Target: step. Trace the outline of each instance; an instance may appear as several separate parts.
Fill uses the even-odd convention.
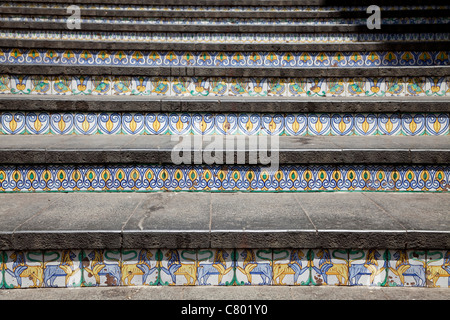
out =
[[[421,96],[387,97],[380,98],[374,97],[304,97],[300,99],[293,97],[249,97],[229,96],[213,97],[215,96],[201,97],[174,96],[114,95],[103,96],[96,95],[23,95],[0,94],[0,114],[10,111],[31,112],[56,112],[60,113],[67,112],[156,112],[168,113],[172,112],[183,113],[199,112],[230,113],[345,113],[423,113],[448,113],[449,109],[450,98],[446,96],[420,97]]]
[[[222,152],[217,161],[224,163],[233,164],[235,160],[252,151],[250,137],[239,135],[226,138],[222,136],[197,136],[196,140],[193,136],[146,135],[94,135],[90,136],[80,135],[4,135],[0,140],[0,164],[94,164],[98,163],[109,164],[131,164],[148,163],[171,164],[174,146],[190,155],[193,160],[196,154],[211,154],[211,148],[218,152]],[[340,136],[290,137],[286,136],[266,138],[262,135],[258,141],[258,153],[267,155],[277,152],[280,164],[420,164],[450,164],[450,139],[446,136]],[[251,163],[249,158],[245,156],[245,164]],[[232,146],[227,144],[226,139],[231,139]],[[266,147],[262,145],[260,141],[266,142]],[[228,160],[231,155],[233,160]]]
[[[134,193],[92,193],[0,194],[1,204],[1,249],[7,250],[84,249],[161,248],[304,248],[353,249],[387,248],[427,250],[425,249],[450,249],[449,229],[450,223],[446,208],[450,205],[450,197],[446,194],[424,193],[419,194],[405,193],[280,193],[264,194],[242,193],[201,193],[165,192],[144,194]],[[330,212],[330,203],[334,206]]]
[[[390,51],[394,50],[401,51],[411,50],[416,51],[439,50],[447,50],[449,46],[449,40],[442,40],[434,42],[414,41],[406,41],[402,42],[390,41],[362,42],[351,42],[347,43],[338,41],[318,43],[311,42],[299,42],[257,43],[207,42],[192,42],[186,43],[178,41],[170,41],[166,40],[162,42],[145,42],[145,50],[204,51],[284,51],[353,51]],[[130,40],[125,42],[102,41],[102,42],[85,38],[77,40],[54,40],[43,38],[38,40],[24,39],[16,39],[10,37],[1,39],[0,46],[11,48],[59,49],[94,50],[142,50],[143,41]]]

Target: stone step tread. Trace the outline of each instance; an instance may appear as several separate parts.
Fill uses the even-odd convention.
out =
[[[239,135],[230,136],[210,135],[201,136],[141,135],[100,135],[2,135],[0,141],[0,164],[87,164],[100,163],[109,164],[164,163],[169,164],[173,163],[173,151],[175,147],[188,153],[194,159],[196,153],[211,152],[211,148],[222,152],[224,164],[231,153],[236,163],[239,154],[248,155],[257,138],[251,142],[249,136]],[[287,136],[277,136],[277,140],[269,138],[264,140],[267,145],[259,145],[258,154],[269,151],[278,153],[279,164],[445,164],[450,163],[450,136],[301,136],[297,137]],[[226,139],[232,139],[233,145],[230,149],[226,149]],[[245,163],[249,164],[251,160],[245,157]]]
[[[190,192],[122,193],[88,193],[26,193],[0,194],[0,238],[1,250],[16,250],[88,248],[244,248],[340,248],[344,249],[371,248],[445,249],[450,248],[450,217],[448,213],[450,198],[448,193],[317,192],[305,193],[196,193]]]
[[[361,25],[334,24],[330,25],[299,25],[261,24],[260,25],[242,24],[224,25],[211,23],[203,25],[183,24],[167,24],[137,23],[132,24],[124,23],[104,23],[82,22],[83,31],[122,32],[166,32],[189,33],[201,32],[214,33],[287,33],[357,33],[359,32],[366,33],[369,31],[365,24]],[[450,25],[445,23],[439,24],[389,24],[383,25],[383,28],[371,30],[371,33],[410,33],[435,32],[444,33],[450,31]],[[41,21],[28,22],[22,21],[2,21],[2,29],[31,30],[67,30],[67,22],[47,22]]]
[[[94,76],[100,75],[105,76],[140,76],[179,77],[183,76],[212,77],[300,77],[333,77],[402,77],[406,76],[411,77],[437,77],[450,76],[450,66],[443,65],[431,66],[387,66],[371,67],[367,68],[363,67],[255,67],[221,67],[187,66],[128,66],[106,65],[101,66],[71,65],[21,64],[13,63],[0,64],[0,74],[46,75],[71,75]]]
[[[316,52],[329,51],[363,51],[367,52],[374,51],[433,51],[448,50],[449,46],[449,41],[438,41],[434,42],[414,41],[394,42],[396,41],[374,42],[360,42],[344,43],[340,42],[328,43],[230,43],[218,43],[192,42],[186,43],[169,41],[161,42],[119,41],[115,42],[111,41],[79,40],[58,40],[20,39],[1,39],[2,47],[19,48],[67,49],[84,50],[82,49],[99,50],[154,50],[203,51],[280,51],[312,51]]]
[[[28,95],[0,94],[0,112],[20,111],[25,112],[39,111],[56,112],[105,112],[109,111],[122,113],[129,112],[180,112],[243,113],[247,112],[258,113],[331,113],[336,112],[343,113],[374,113],[415,112],[420,113],[441,112],[446,113],[450,112],[450,96],[423,97],[419,96],[399,97],[296,97],[246,97],[230,96],[216,97],[212,96],[204,97],[194,97],[122,95]]]

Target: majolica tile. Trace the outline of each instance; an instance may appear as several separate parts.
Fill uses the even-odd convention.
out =
[[[348,273],[349,285],[356,286],[385,286],[387,282],[388,266],[387,268],[386,250],[371,249],[367,250],[349,250],[349,269]]]
[[[133,95],[151,95],[151,89],[152,91],[150,78],[145,76],[135,76],[131,77],[131,83],[130,88],[132,96]]]
[[[44,287],[58,287],[62,288],[67,287],[77,287],[81,286],[82,282],[83,271],[81,250],[60,250],[56,251],[46,251],[43,253],[44,263]]]
[[[72,92],[75,95],[88,95],[92,94],[93,89],[93,85],[92,78],[88,76],[73,76],[72,78],[72,82],[71,86]]]
[[[366,91],[365,92],[365,96],[384,96],[386,92],[386,87],[385,78],[374,77],[372,78],[367,78],[366,81],[365,87]]]
[[[199,249],[197,261],[198,261],[197,285],[229,285],[233,283],[234,269],[234,265],[232,259],[234,249]]]
[[[354,119],[352,115],[348,114],[331,114],[331,122],[330,120],[331,128],[331,134],[334,135],[341,135],[339,136],[347,135],[351,135],[353,134],[354,124]]]
[[[162,78],[156,77],[158,78],[151,78],[151,95],[158,95],[156,96],[165,95],[170,95],[171,91],[170,86],[170,79],[166,77],[167,78]]]
[[[446,250],[440,251],[442,250],[432,250],[427,252],[426,282],[428,287],[433,287],[450,288],[450,251]]]
[[[331,119],[330,114],[308,114],[308,134],[311,135],[327,135],[330,133],[331,129]]]
[[[192,77],[190,82],[189,89],[189,94],[192,96],[208,96],[210,92],[210,81],[208,77]]]
[[[51,93],[57,95],[68,95],[72,94],[72,77],[68,76],[56,76],[52,78],[52,89]]]
[[[311,264],[311,280],[313,285],[348,285],[349,278],[348,265],[348,254],[347,250],[314,249]]]
[[[216,114],[215,119],[215,133],[217,134],[226,135],[237,134],[238,132],[238,118],[236,114]]]
[[[98,115],[94,113],[77,113],[75,114],[74,115],[74,132],[77,134],[85,134],[83,135],[92,134],[96,134],[98,131]]]
[[[223,77],[212,77],[210,81],[210,95],[217,96],[224,96],[228,95],[229,82],[228,82],[227,78]]]
[[[449,131],[449,117],[444,114],[427,114],[425,115],[426,121],[426,133],[429,135],[447,135]]]
[[[401,115],[397,114],[379,114],[378,117],[378,126],[379,134],[384,135],[400,135],[402,132],[402,119]]]
[[[102,113],[98,116],[98,125],[99,133],[106,134],[119,134],[121,133],[122,123],[122,118],[119,113],[106,112]],[[136,130],[137,128],[137,123],[136,125]],[[127,120],[129,120],[128,117]]]
[[[50,130],[52,134],[72,134],[74,129],[74,117],[72,113],[54,113],[50,114]]]
[[[146,113],[145,116],[145,132],[148,134],[165,134],[167,131],[169,127],[169,115],[164,113]]]
[[[403,81],[402,78],[398,78],[388,77],[385,80],[386,92],[386,96],[401,96],[405,94],[405,86]]]
[[[347,79],[343,78],[330,78],[328,79],[327,80],[327,90],[326,95],[329,96],[346,96],[345,80]]]
[[[447,89],[448,84],[445,80],[445,77],[427,77],[426,80],[426,95],[429,96],[444,96]]]
[[[237,250],[236,274],[237,282],[241,284],[250,285],[271,285],[273,281],[272,254],[272,250],[241,249]]]
[[[116,286],[120,285],[121,277],[121,269],[119,263],[121,256],[120,251],[108,250],[96,250],[88,250],[83,252],[83,280],[84,278],[83,286]]]
[[[16,94],[30,94],[32,91],[33,87],[31,79],[32,79],[31,76],[25,75],[12,75],[10,79],[10,83],[11,93]]]
[[[426,94],[426,81],[425,77],[405,77],[404,80],[406,87],[405,95],[408,96],[425,96]]]
[[[350,78],[348,79],[347,90],[347,95],[350,96],[364,96],[366,91],[366,86],[365,79],[361,78]]]
[[[160,271],[161,284],[166,285],[195,285],[197,280],[197,250],[189,250],[165,249],[161,251],[163,255]]]
[[[288,96],[307,96],[307,82],[308,84],[307,78],[291,78],[290,77],[288,85],[287,83]]]
[[[21,112],[7,112],[2,114],[1,120],[2,124],[2,132],[5,134],[21,134],[25,132],[26,126],[26,117],[25,113]]]
[[[174,96],[190,96],[192,78],[188,77],[175,77],[171,83],[171,91]]]
[[[45,134],[49,132],[50,128],[50,116],[49,114],[44,112],[42,113],[36,113],[30,112],[32,113],[27,113],[25,118],[26,128],[26,132],[30,134]]]
[[[273,249],[273,285],[308,285],[310,277],[310,269],[308,263],[307,249],[289,249],[283,250]]]
[[[122,250],[121,255],[121,280],[120,285],[127,286],[156,285],[159,277],[157,254],[157,249],[133,249],[129,250]]]
[[[238,118],[238,133],[244,135],[257,135],[260,133],[261,129],[261,115],[256,113],[239,113]]]
[[[95,95],[110,95],[112,91],[111,90],[111,80],[109,76],[93,76],[92,79],[92,94]],[[120,84],[118,90],[119,90],[124,87],[120,87]]]
[[[215,130],[215,118],[212,114],[206,113],[196,113],[198,114],[193,114],[191,115],[192,123],[192,128],[193,134],[198,134],[202,135],[209,134],[213,134]]]
[[[306,114],[287,114],[285,118],[285,129],[284,133],[287,135],[294,135],[292,136],[301,135],[306,135],[308,131],[308,118]]]
[[[113,78],[112,76],[111,87],[111,94],[114,95],[130,95],[132,91],[132,78],[127,76],[114,76]]]
[[[228,94],[232,96],[245,96],[249,95],[250,90],[250,86],[249,79],[247,78],[230,78],[228,79],[229,87]]]
[[[425,122],[426,122],[424,114],[403,114],[402,117],[402,134],[405,135],[409,136],[422,135],[425,133]]]
[[[282,135],[284,131],[285,121],[284,116],[281,114],[262,114],[261,117],[261,127],[260,134],[265,135]]]
[[[377,115],[373,114],[363,113],[365,114],[356,114],[354,117],[354,133],[357,135],[373,135],[377,134],[378,130],[378,122]]]
[[[326,79],[324,78],[308,78],[306,89],[308,89],[306,91],[308,96],[320,96],[322,97],[326,95],[326,89],[327,91],[326,84]]]
[[[409,286],[422,287],[426,286],[426,278],[425,273],[426,267],[425,252],[418,252],[410,250],[389,250],[388,259],[388,286]]]
[[[4,251],[3,260],[4,265],[3,266],[5,272],[4,275],[4,286],[7,288],[29,288],[44,287],[43,253],[38,251],[34,252],[20,251]]]
[[[8,94],[11,92],[10,81],[10,76],[8,75],[0,75],[0,94]]]
[[[122,133],[127,134],[143,134],[145,131],[145,117],[143,114],[139,113],[125,113],[121,115],[122,121]]]

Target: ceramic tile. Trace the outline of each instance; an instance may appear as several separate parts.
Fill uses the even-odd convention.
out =
[[[370,249],[366,250],[349,250],[349,271],[348,275],[349,281],[349,285],[356,286],[385,286],[387,282],[387,276],[388,272],[386,254],[386,250]]]
[[[449,132],[449,119],[448,114],[427,114],[425,115],[426,127],[426,133],[429,135],[447,135]]]
[[[141,113],[125,113],[121,115],[122,121],[122,133],[127,134],[143,134],[145,131],[145,116]]]
[[[370,135],[374,135],[378,133],[378,121],[377,116],[376,114],[366,113],[362,113],[360,114],[356,114],[354,117],[354,131],[356,135],[362,135],[366,136]]]
[[[354,120],[352,115],[348,114],[331,114],[331,122],[330,120],[331,128],[331,134],[333,135],[337,135],[341,136],[346,135],[351,135],[353,134],[354,124]]]
[[[348,79],[347,90],[347,95],[350,96],[364,96],[366,91],[366,84],[365,79],[361,78],[350,78]]]
[[[157,249],[132,249],[128,250],[122,250],[121,267],[121,280],[120,284],[123,286],[132,286],[153,285],[157,284],[159,275],[157,256]]]
[[[102,112],[98,117],[98,125],[99,133],[106,134],[119,134],[121,133],[122,125],[122,118],[119,113],[107,112]],[[126,122],[125,127],[126,128],[127,123]],[[135,131],[138,128],[136,127]],[[131,120],[127,118],[127,120]],[[135,125],[138,126],[138,124]]]
[[[330,114],[308,114],[308,134],[311,135],[326,135],[330,134],[331,128],[331,119]]]
[[[406,90],[405,95],[408,96],[425,96],[427,88],[426,87],[426,78],[424,77],[405,77],[404,80],[403,80],[406,86]]]
[[[428,287],[432,287],[433,288],[437,287],[444,288],[450,288],[450,251],[446,250],[433,250],[427,251],[426,282]]]
[[[308,285],[310,277],[310,269],[308,265],[308,261],[307,250],[295,249],[278,250],[274,248],[273,253],[273,285]]]
[[[312,283],[314,285],[348,285],[349,276],[348,271],[348,254],[347,250],[337,250],[317,249],[313,250],[311,277]]]
[[[288,85],[287,83],[288,92],[288,96],[292,96],[296,97],[301,96],[307,97],[307,90],[308,92],[307,85],[308,81],[307,78],[291,78],[290,77]]]
[[[160,273],[162,284],[167,285],[195,285],[197,278],[197,250],[187,250],[166,249],[162,250],[163,258],[161,262],[161,266]]]
[[[410,250],[389,250],[388,261],[388,286],[410,286],[421,287],[426,286],[425,270],[426,268],[425,252],[418,252]]]
[[[298,135],[306,135],[308,131],[308,118],[306,114],[287,114],[285,118],[285,128],[284,132],[285,134],[290,136],[291,135],[295,136]]]
[[[345,85],[346,79],[344,78],[330,78],[328,79],[327,80],[327,90],[326,94],[327,96],[340,97],[346,96],[346,90]]]
[[[52,134],[72,134],[74,130],[74,117],[72,113],[54,113],[50,114],[50,130]]]
[[[272,260],[272,250],[237,249],[236,276],[238,283],[246,285],[271,285],[273,277]]]
[[[111,94],[114,95],[130,95],[132,91],[132,77],[124,76],[113,76],[111,80]]]
[[[263,135],[282,135],[284,131],[285,121],[284,116],[281,114],[262,114],[261,117],[261,127],[260,134]]]
[[[51,93],[57,95],[68,95],[72,94],[72,77],[70,76],[56,76],[52,78],[52,84]]]
[[[386,92],[386,96],[401,96],[405,94],[405,85],[402,78],[398,78],[388,77],[385,80]]]
[[[145,116],[145,132],[148,134],[166,134],[167,131],[168,133],[169,123],[169,115],[164,113],[146,113]]]
[[[448,84],[445,80],[445,77],[427,77],[426,80],[426,95],[429,96],[444,96],[448,88]]]
[[[400,135],[402,132],[402,116],[398,114],[381,114],[379,115],[378,116],[378,126],[379,134],[384,135]]]
[[[10,76],[8,75],[0,75],[0,94],[9,94],[11,91],[11,87]]]
[[[83,252],[83,280],[84,278],[83,286],[116,286],[120,285],[121,277],[121,268],[119,262],[121,258],[121,254],[120,251],[108,250],[88,250]]]
[[[44,286],[44,284],[43,253],[38,251],[33,252],[17,251],[4,251],[3,259],[4,265],[4,285],[7,288],[35,288]]]
[[[233,249],[200,249],[198,252],[198,262],[197,285],[228,285],[232,284],[234,273],[234,265],[232,260],[233,254]]]
[[[98,131],[98,115],[94,113],[76,113],[74,116],[74,132],[77,134],[96,134]]]
[[[26,128],[26,117],[25,113],[21,112],[7,112],[2,114],[1,120],[2,126],[2,132],[5,134],[22,134],[25,132]]]
[[[50,128],[50,118],[49,114],[44,112],[40,113],[36,113],[30,112],[32,113],[27,113],[25,118],[26,128],[26,132],[30,134],[45,134],[49,132]]]
[[[110,95],[112,91],[111,90],[111,80],[109,76],[93,76],[92,79],[92,94],[95,95]],[[124,86],[120,88],[124,89]],[[118,90],[120,90],[119,87]]]
[[[88,76],[73,76],[72,79],[71,90],[72,88],[72,94],[77,95],[88,95],[92,94],[93,90],[93,85],[92,78]]]
[[[402,117],[402,134],[405,135],[410,136],[423,135],[425,132],[426,119],[424,114],[403,114]]]
[[[326,89],[327,91],[326,82],[327,82],[325,78],[308,78],[306,87],[308,91],[306,91],[308,96],[318,96],[322,97],[326,95]]]
[[[248,135],[257,135],[260,133],[261,129],[261,115],[256,113],[239,113],[238,118],[238,132],[239,134]]]
[[[81,255],[81,250],[64,250],[60,251],[46,251],[43,253],[44,261],[44,287],[58,287],[62,288],[67,287],[81,287],[82,282],[83,269]]]
[[[145,76],[133,76],[131,79],[131,86],[130,84],[131,95],[150,95],[152,90],[150,78]]]

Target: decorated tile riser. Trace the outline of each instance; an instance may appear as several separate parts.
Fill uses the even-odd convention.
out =
[[[412,41],[449,41],[450,33],[320,33],[322,34],[314,33],[186,33],[164,32],[133,32],[65,31],[14,30],[2,29],[0,32],[0,39],[43,40],[73,40],[111,42],[161,42],[172,41],[192,43],[196,42],[205,43],[228,43],[232,42],[245,43],[286,43],[286,41],[293,43],[346,43],[372,41],[403,41],[407,42]]]
[[[152,11],[156,10],[169,11],[236,11],[289,11],[319,11],[366,11],[367,6],[316,6],[312,5],[298,6],[291,6],[287,5],[279,6],[231,6],[227,5],[221,6],[201,6],[183,5],[177,6],[173,5],[169,6],[156,5],[144,5],[92,4],[77,4],[82,9],[118,10],[148,10]],[[3,2],[0,7],[16,7],[39,8],[60,8],[64,9],[68,8],[66,4],[52,3],[47,3],[31,2],[27,1],[26,3],[10,2]],[[448,9],[450,6],[442,5],[404,5],[400,6],[380,6],[380,10],[416,10],[439,9]]]
[[[142,286],[209,285],[216,286],[273,285],[306,286],[335,285],[339,286],[412,287],[433,287],[450,288],[450,250],[415,251],[411,250],[369,249],[364,250],[314,249],[143,249],[99,250],[9,251],[1,251],[1,288],[68,287],[117,286]]]
[[[7,63],[57,65],[109,65],[144,66],[199,66],[218,67],[227,66],[247,68],[252,67],[278,67],[282,68],[301,67],[309,68],[320,67],[364,67],[395,66],[422,66],[449,65],[449,51],[391,51],[355,52],[237,52],[162,51],[128,50],[75,50],[41,49],[0,48],[0,63]]]
[[[448,113],[375,114],[367,113],[354,114],[332,113],[321,113],[309,114],[303,113],[281,114],[259,113],[134,113],[127,112],[121,113],[110,112],[94,113],[84,113],[80,112],[72,113],[18,112],[0,112],[0,134],[12,135],[23,134],[72,134],[81,135],[104,134],[171,135],[258,135],[295,136],[308,135],[312,136],[347,135],[369,136],[378,135],[402,135],[406,136],[427,135],[448,135],[450,118]]]
[[[255,165],[181,165],[44,165],[20,166],[12,165],[0,166],[0,192],[68,192],[87,191],[108,192],[133,191],[137,192],[168,191],[239,191],[256,192],[260,191],[277,192],[338,191],[383,191],[446,192],[450,189],[450,166],[446,165],[310,165],[280,165],[277,170]]]
[[[366,25],[368,19],[358,18],[345,19],[343,18],[338,19],[334,18],[322,19],[300,19],[280,18],[276,19],[246,18],[168,18],[164,17],[158,18],[144,18],[132,17],[122,18],[90,17],[85,18],[80,18],[79,22],[82,23],[134,24],[141,24],[188,25],[202,25],[206,24],[211,25],[336,25],[340,24],[347,25]],[[381,18],[381,25],[400,24],[449,24],[450,18],[444,17],[403,17],[401,18]],[[33,17],[18,15],[11,15],[7,16],[0,15],[0,21],[29,22],[40,22],[67,23],[67,17],[53,16],[33,16]]]
[[[0,78],[0,94],[58,95],[125,95],[191,97],[216,97],[227,96],[250,97],[389,97],[422,96],[433,97],[450,96],[450,77],[376,77],[340,78],[291,78],[251,77],[247,78],[237,77],[157,77],[135,76],[62,76],[27,75],[14,75],[2,74]]]

